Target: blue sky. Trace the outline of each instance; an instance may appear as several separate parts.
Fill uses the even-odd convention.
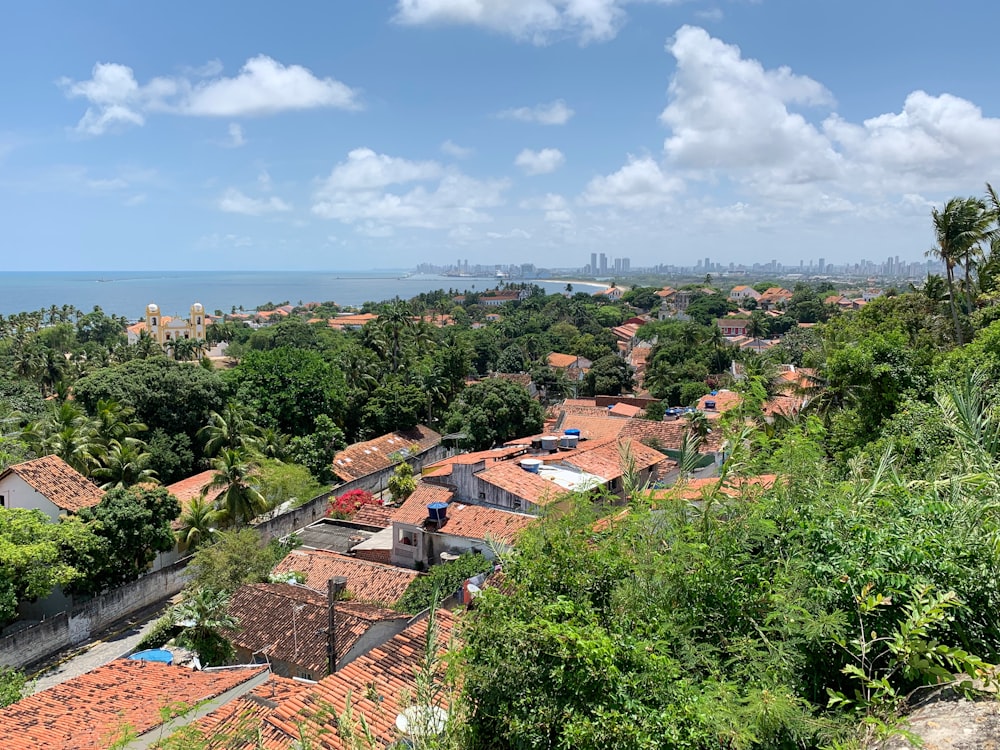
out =
[[[930,209],[952,195],[982,194],[985,181],[1000,182],[1000,105],[995,46],[1000,10],[995,2],[916,4],[902,0],[720,0],[345,0],[293,3],[130,3],[8,3],[0,30],[0,205],[0,238],[6,270],[359,269],[454,261],[582,267],[593,251],[632,258],[632,265],[689,264],[703,256],[724,262],[919,258],[932,243]]]

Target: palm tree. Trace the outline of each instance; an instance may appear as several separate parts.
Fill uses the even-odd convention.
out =
[[[233,657],[234,649],[224,636],[222,631],[235,631],[239,626],[238,621],[228,613],[229,597],[227,593],[204,588],[195,590],[186,592],[182,601],[171,609],[170,614],[176,624],[184,628],[177,638],[178,643],[195,651],[204,665],[220,666]]]
[[[213,541],[216,533],[216,528],[221,522],[221,512],[203,495],[193,498],[184,509],[179,519],[180,526],[175,535],[181,551],[194,551],[201,543]]]
[[[259,428],[247,418],[246,410],[234,402],[228,402],[222,412],[210,411],[208,423],[197,432],[197,438],[204,442],[204,452],[206,456],[215,456],[221,449],[253,448],[256,444],[256,439],[260,432]]]
[[[88,417],[81,407],[69,400],[50,403],[48,413],[41,419],[33,423],[29,423],[22,429],[21,438],[37,456],[56,455],[82,474],[88,476],[94,468],[98,467],[105,452],[105,447],[98,433],[96,422]]]
[[[955,267],[962,265],[965,271],[965,286],[967,297],[967,311],[971,312],[971,295],[972,291],[971,268],[981,243],[990,237],[989,226],[994,219],[984,200],[976,198],[950,198],[942,210],[932,209],[932,216],[937,246],[925,252],[927,256],[937,258],[945,265],[949,296],[949,303],[958,345],[964,344],[955,298]]]
[[[753,339],[756,339],[756,343],[758,354],[760,353],[760,339],[768,333],[768,323],[763,313],[759,311],[754,311],[747,322],[746,330],[748,335]]]
[[[137,421],[131,421],[135,412],[133,408],[123,406],[118,402],[112,399],[100,399],[97,404],[96,413],[97,431],[101,439],[109,446],[114,442],[122,443],[137,437],[139,433],[144,432],[148,429],[145,424]]]
[[[212,464],[216,473],[208,487],[224,488],[216,500],[216,507],[223,512],[225,520],[230,524],[245,525],[267,510],[267,504],[263,496],[252,480],[259,466],[240,448],[224,448]]]
[[[157,472],[148,467],[152,456],[145,448],[145,444],[135,439],[127,439],[122,442],[113,440],[102,459],[102,465],[92,471],[92,478],[102,482],[101,488],[105,490],[116,488],[126,488],[142,483],[156,483]]]
[[[398,299],[382,308],[379,315],[378,327],[384,339],[390,361],[390,372],[397,373],[400,367],[405,334],[414,330],[416,326],[412,316],[412,312],[406,303]]]

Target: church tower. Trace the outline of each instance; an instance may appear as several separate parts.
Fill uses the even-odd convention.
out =
[[[161,324],[159,307],[155,304],[150,302],[146,309],[146,321],[147,329],[154,340],[162,345],[161,331],[160,324]]]
[[[205,333],[205,315],[203,306],[200,302],[196,302],[191,306],[190,313],[189,324],[192,338],[204,340],[206,338]]]

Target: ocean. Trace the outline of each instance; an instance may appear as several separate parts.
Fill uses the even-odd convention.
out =
[[[143,316],[147,304],[155,302],[165,314],[187,317],[192,302],[201,302],[209,313],[216,310],[229,311],[235,306],[250,310],[263,303],[335,302],[343,306],[358,306],[367,301],[381,301],[398,297],[408,299],[422,292],[451,288],[459,291],[491,289],[497,284],[494,278],[461,278],[426,275],[409,275],[404,271],[339,272],[289,272],[170,271],[154,272],[103,272],[0,272],[0,314],[7,315],[68,304],[87,313],[98,305],[107,313],[137,319]],[[532,281],[552,293],[564,290],[567,282]],[[575,283],[580,291],[604,287],[599,284]]]

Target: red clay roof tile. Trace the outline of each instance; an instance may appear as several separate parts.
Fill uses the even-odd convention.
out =
[[[305,585],[319,591],[325,591],[330,578],[337,576],[347,577],[347,590],[351,595],[353,601],[378,603],[388,606],[395,604],[402,596],[409,585],[418,575],[415,571],[354,558],[323,550],[294,550],[275,566],[274,573],[300,572],[305,575]]]
[[[0,475],[0,479],[12,473],[16,475],[60,509],[69,512],[76,512],[82,509],[98,505],[104,495],[104,491],[92,483],[58,456],[50,455],[10,466]]]

